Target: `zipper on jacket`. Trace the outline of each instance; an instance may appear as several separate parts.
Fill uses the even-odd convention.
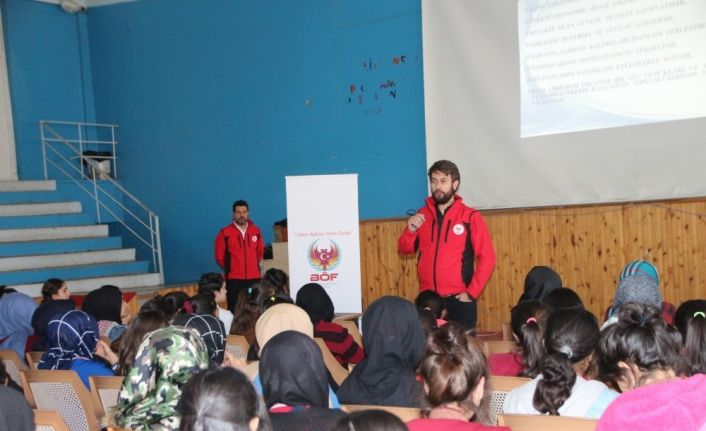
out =
[[[449,229],[451,224],[450,219],[447,223],[447,225],[444,238],[444,242],[448,242],[448,237]]]
[[[438,293],[437,280],[437,262],[438,252],[441,235],[441,231],[443,224],[443,219],[439,227],[439,231],[437,235],[437,240],[436,244],[433,265],[433,277],[434,291]],[[433,241],[433,237],[435,229],[436,219],[435,219],[432,225],[432,243]]]
[[[244,279],[246,280],[248,279],[247,274],[248,270],[247,261],[247,252],[246,248],[247,246],[247,242],[245,239],[243,234],[242,233],[239,237],[242,246],[244,259]],[[247,230],[245,234],[246,236],[247,234]]]

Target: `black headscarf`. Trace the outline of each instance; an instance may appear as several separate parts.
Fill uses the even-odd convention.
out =
[[[387,296],[374,301],[365,312],[362,319],[364,344],[367,358],[357,365],[340,387],[337,394],[341,403],[402,406],[419,407],[422,396],[422,386],[416,379],[415,370],[425,351],[425,339],[415,306],[402,298]]]
[[[522,302],[530,300],[534,300],[543,301],[549,292],[562,287],[562,281],[558,273],[551,268],[546,266],[535,266],[530,270],[525,279],[524,291],[518,302]]]
[[[268,407],[278,403],[282,403],[290,406],[305,405],[321,407],[328,407],[328,378],[321,351],[317,344],[309,337],[299,332],[290,330],[282,332],[270,339],[262,350],[259,365],[259,374],[263,389],[263,394]]]
[[[118,287],[110,285],[106,285],[88,293],[84,298],[81,309],[95,318],[96,321],[110,321],[122,324],[121,319],[122,293]]]
[[[334,316],[334,306],[329,296],[323,287],[317,283],[308,283],[301,287],[297,293],[296,298],[296,305],[305,310],[309,316],[314,325],[320,321],[331,322]]]
[[[211,315],[181,314],[173,321],[172,326],[182,326],[192,328],[198,331],[207,348],[210,360],[217,365],[223,364],[224,354],[226,342],[226,334],[224,324],[216,317]]]

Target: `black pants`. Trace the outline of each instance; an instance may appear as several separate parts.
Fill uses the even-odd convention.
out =
[[[477,301],[475,300],[468,302],[462,302],[452,295],[453,296],[444,297],[444,304],[447,311],[446,319],[449,321],[453,321],[459,323],[465,328],[471,330],[472,334],[476,335],[477,313]]]
[[[226,289],[227,303],[228,309],[232,312],[234,312],[239,292],[243,290],[246,290],[251,287],[261,279],[228,279],[226,282]]]

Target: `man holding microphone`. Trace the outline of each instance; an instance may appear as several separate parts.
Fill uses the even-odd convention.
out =
[[[477,320],[477,300],[484,288],[494,268],[496,258],[490,234],[483,218],[478,211],[465,205],[456,193],[460,185],[460,175],[456,164],[446,160],[436,161],[428,170],[431,196],[426,199],[424,206],[408,219],[407,226],[398,240],[398,251],[403,254],[418,253],[418,272],[420,291],[433,290],[443,297],[448,320],[458,322],[475,333]]]

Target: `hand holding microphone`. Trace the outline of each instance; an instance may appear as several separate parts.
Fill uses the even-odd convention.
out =
[[[408,219],[408,229],[412,232],[416,231],[420,226],[424,223],[425,219],[424,215],[420,213],[417,213],[413,215]]]

